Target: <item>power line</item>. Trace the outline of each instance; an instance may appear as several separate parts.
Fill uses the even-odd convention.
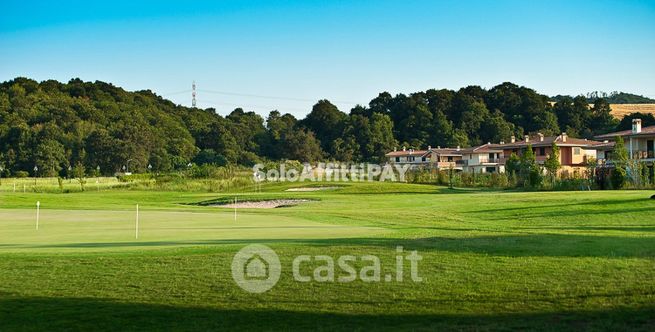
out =
[[[246,108],[250,108],[263,109],[271,111],[276,110],[290,111],[301,112],[307,112],[307,110],[305,109],[290,108],[284,107],[283,108],[261,105],[252,105],[232,103],[212,101],[202,99],[204,100],[198,100],[199,103],[213,105],[223,105],[241,107]]]
[[[246,97],[259,98],[268,99],[283,100],[305,102],[316,102],[318,99],[311,99],[291,97],[269,96],[252,94],[240,93],[221,91],[198,89],[198,91],[217,94],[226,95]],[[349,104],[358,104],[358,102],[348,101],[332,100],[336,103]]]
[[[190,92],[193,90],[182,90],[184,91],[180,91],[168,93],[160,94],[162,96],[168,96],[181,94],[185,94]]]

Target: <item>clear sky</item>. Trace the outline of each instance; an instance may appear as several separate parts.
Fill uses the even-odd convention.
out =
[[[528,0],[444,1],[310,1],[121,1],[27,1],[3,0],[0,10],[0,82],[24,75],[37,80],[54,79],[67,82],[72,77],[110,82],[130,90],[150,89],[180,104],[190,105],[190,83],[195,80],[198,86],[198,107],[216,107],[222,115],[239,105],[265,115],[271,108],[303,116],[317,99],[328,98],[347,113],[354,103],[366,104],[380,92],[406,93],[435,88],[458,88],[468,85],[479,85],[488,88],[508,80],[546,94],[578,94],[596,90],[633,92],[655,98],[655,1],[532,1]],[[235,93],[240,95],[220,94],[215,92]],[[275,99],[255,96],[283,97]]]

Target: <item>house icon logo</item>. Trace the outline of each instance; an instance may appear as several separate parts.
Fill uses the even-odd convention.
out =
[[[234,257],[232,263],[232,275],[237,285],[246,291],[252,293],[262,293],[267,291],[273,287],[279,279],[281,272],[281,267],[279,259],[276,253],[270,248],[266,246],[257,244],[253,244],[242,248]]]
[[[250,257],[246,263],[245,270],[245,277],[248,279],[254,279],[263,280],[267,279],[268,275],[268,266],[266,261],[258,255],[256,254]]]

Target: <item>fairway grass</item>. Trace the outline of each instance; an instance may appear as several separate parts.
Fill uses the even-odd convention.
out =
[[[0,330],[205,330],[228,329],[265,330],[478,330],[521,329],[558,330],[650,330],[655,324],[655,206],[648,191],[564,192],[504,192],[448,189],[426,185],[363,183],[340,183],[338,191],[286,192],[302,184],[268,184],[261,193],[214,194],[120,190],[64,194],[0,193]],[[292,260],[299,255],[327,255],[336,258],[342,255],[376,255],[381,259],[383,274],[391,273],[399,245],[407,252],[415,249],[424,258],[419,264],[420,283],[407,279],[402,282],[297,282],[291,272]],[[235,252],[250,243],[262,243],[274,249],[282,262],[281,280],[269,291],[258,295],[245,292],[233,282],[230,267]],[[236,196],[241,200],[286,199],[311,199],[303,205],[274,209],[240,209],[235,223],[232,209],[196,205],[211,200],[229,200]],[[141,207],[139,240],[134,238],[135,204]],[[35,201],[42,202],[40,229],[35,231]],[[306,264],[301,272],[310,276],[316,264]]]
[[[39,231],[35,226],[36,215],[34,209],[0,209],[0,230],[3,252],[17,251],[26,252],[50,252],[62,250],[97,251],[106,251],[122,249],[156,249],[164,247],[208,245],[226,243],[233,241],[245,242],[250,241],[340,238],[377,235],[386,232],[385,228],[341,225],[332,225],[304,220],[296,217],[258,215],[245,213],[237,213],[236,221],[233,212],[224,212],[212,213],[181,211],[158,211],[140,210],[139,219],[139,238],[136,239],[135,211],[115,210],[59,210],[41,209],[40,214]]]

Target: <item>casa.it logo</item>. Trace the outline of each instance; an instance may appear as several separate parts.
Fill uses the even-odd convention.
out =
[[[253,293],[263,293],[269,290],[278,282],[281,272],[281,265],[277,254],[270,248],[264,245],[256,244],[252,244],[243,248],[234,256],[231,268],[233,278],[239,287],[248,292]]]
[[[343,255],[336,258],[324,255],[311,256],[307,255],[296,256],[293,260],[291,269],[295,282],[331,282],[348,283],[359,279],[364,282],[404,282],[405,266],[409,261],[410,269],[409,276],[412,282],[422,282],[423,278],[419,276],[418,265],[422,258],[417,251],[406,252],[402,246],[397,246],[394,264],[383,270],[380,258],[374,255]],[[279,280],[281,273],[281,265],[277,254],[269,247],[259,244],[252,244],[241,249],[234,257],[232,263],[232,276],[238,286],[250,293],[262,293],[271,289]],[[383,276],[383,271],[387,272]]]

